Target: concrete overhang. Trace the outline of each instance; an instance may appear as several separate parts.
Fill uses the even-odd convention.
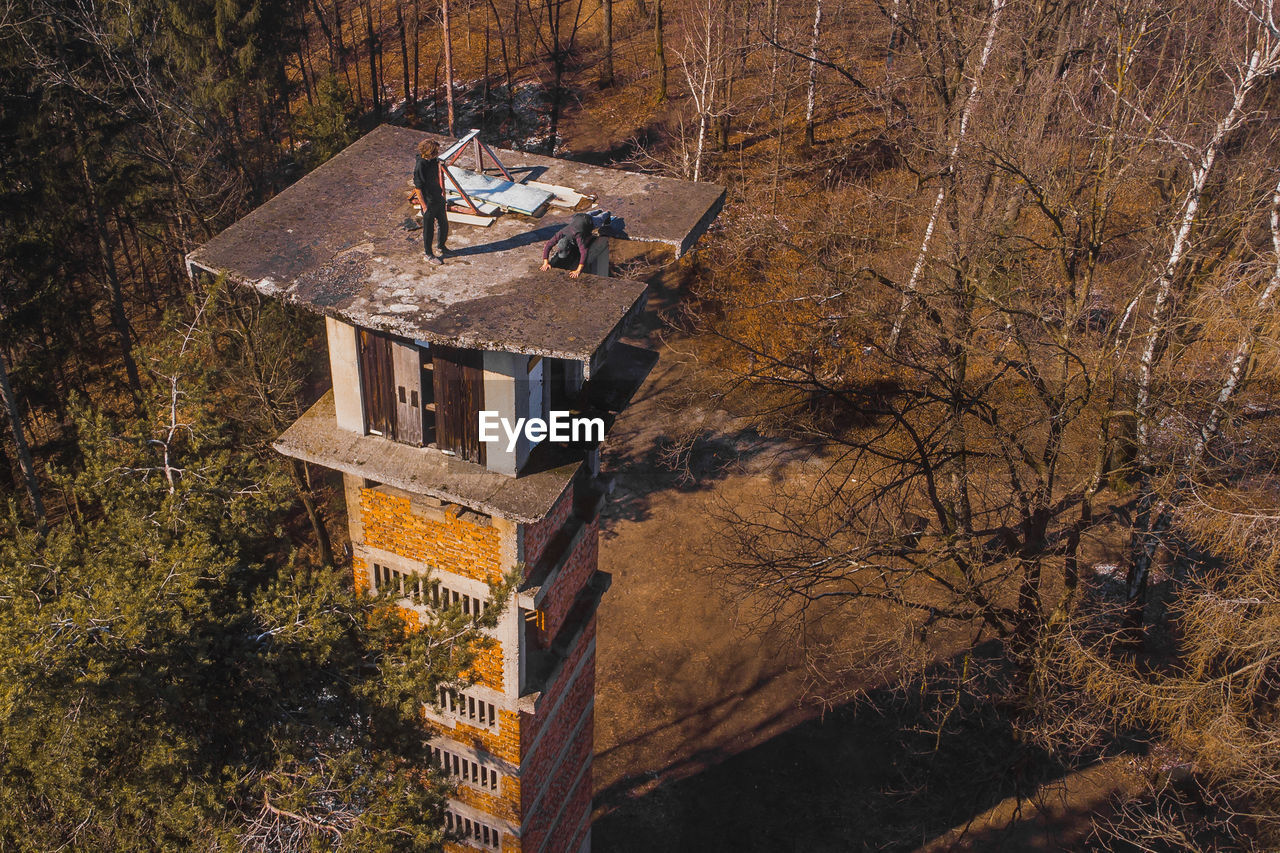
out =
[[[645,283],[585,274],[575,280],[562,271],[540,272],[541,244],[566,222],[570,213],[553,208],[538,219],[503,213],[491,227],[450,224],[450,257],[442,267],[424,262],[421,231],[404,228],[414,211],[407,199],[417,143],[430,136],[447,148],[450,138],[383,124],[188,255],[188,268],[223,276],[262,293],[357,325],[409,338],[465,347],[571,359],[587,363],[643,298]],[[624,218],[626,238],[665,244],[677,255],[688,250],[716,217],[725,199],[722,187],[621,171],[498,148],[498,156],[518,180],[523,176],[598,196],[597,205]]]
[[[588,447],[540,444],[519,477],[512,477],[431,448],[416,447],[373,435],[363,435],[337,427],[332,393],[328,392],[272,444],[281,454],[414,493],[428,495],[487,514],[522,523],[534,523],[545,517],[570,483],[585,458]]]

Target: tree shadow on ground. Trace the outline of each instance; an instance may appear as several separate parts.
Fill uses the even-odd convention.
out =
[[[716,750],[690,756],[658,772],[624,779],[597,794],[593,845],[610,853],[699,851],[789,851],[910,850],[979,815],[1011,795],[1030,796],[1037,788],[1082,766],[1069,766],[1042,749],[1019,739],[1000,707],[936,686],[937,671],[925,677],[932,689],[922,696],[918,684],[905,691],[876,690],[860,701],[803,723],[742,752],[725,757]],[[998,841],[983,849],[1001,849]]]
[[[653,496],[664,491],[690,493],[708,491],[729,477],[761,466],[762,460],[769,459],[767,467],[781,466],[792,460],[808,456],[810,451],[777,438],[765,436],[750,427],[726,432],[702,432],[686,444],[660,433],[639,451],[611,454],[609,467],[620,472],[613,481],[612,490],[601,514],[601,531],[607,536],[612,535],[612,528],[620,521],[641,522],[649,517]],[[621,434],[611,438],[619,448],[634,444],[630,435]]]

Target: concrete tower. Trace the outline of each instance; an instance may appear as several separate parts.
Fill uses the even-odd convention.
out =
[[[501,214],[491,226],[453,225],[445,266],[426,265],[419,233],[403,226],[412,213],[406,198],[417,143],[428,134],[383,125],[189,255],[190,271],[218,275],[325,315],[332,389],[277,440],[280,453],[343,473],[357,587],[396,591],[404,608],[423,611],[451,602],[477,613],[489,606],[487,582],[521,566],[521,587],[492,636],[497,642],[476,668],[474,686],[441,695],[427,710],[433,755],[459,782],[448,818],[464,849],[562,853],[589,850],[596,610],[610,579],[598,570],[598,440],[481,442],[478,412],[491,410],[511,423],[563,410],[601,418],[609,426],[651,364],[637,348],[615,343],[628,318],[643,305],[645,284],[609,277],[610,238],[594,241],[584,275],[575,280],[562,271],[540,272],[541,244],[570,216],[562,205],[536,217]],[[590,194],[622,220],[626,238],[667,245],[677,256],[691,246],[721,209],[723,188],[610,170],[510,151],[498,152],[511,175]]]

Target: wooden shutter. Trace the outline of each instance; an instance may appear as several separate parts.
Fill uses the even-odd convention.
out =
[[[385,334],[366,329],[359,329],[359,361],[361,380],[361,389],[366,429],[389,438],[395,438],[394,378],[390,338]]]
[[[419,359],[419,351],[416,344],[393,341],[391,345],[395,396],[394,400],[396,440],[421,447],[424,438],[423,421],[422,374]]]
[[[428,445],[437,442],[436,429],[436,415],[434,369],[432,354],[429,348],[424,345],[420,345],[418,351],[420,370],[420,385],[422,394],[423,410],[423,444]]]
[[[432,344],[437,443],[442,450],[452,451],[464,459],[481,464],[485,462],[484,447],[479,440],[478,412],[484,407],[483,384],[483,355],[481,351]]]

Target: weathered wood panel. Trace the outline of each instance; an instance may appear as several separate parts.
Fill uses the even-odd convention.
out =
[[[390,336],[367,329],[359,329],[359,361],[361,380],[361,388],[366,430],[390,438],[395,438],[394,382]]]
[[[424,438],[423,419],[422,380],[418,346],[410,342],[391,341],[395,397],[394,402],[395,410],[396,440],[421,447]]]
[[[450,451],[469,461],[485,464],[484,447],[479,440],[478,414],[484,405],[483,380],[483,355],[481,351],[450,347],[442,345],[432,345],[436,415],[437,443],[442,450]]]

